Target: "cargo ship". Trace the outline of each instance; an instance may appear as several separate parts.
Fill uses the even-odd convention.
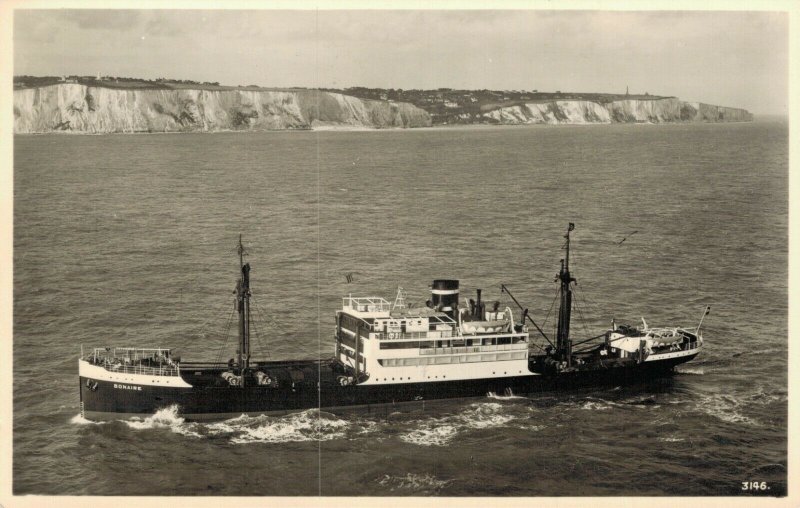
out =
[[[174,405],[185,420],[215,420],[247,415],[278,414],[308,409],[373,408],[446,399],[505,394],[529,396],[545,393],[648,381],[669,375],[676,365],[695,359],[704,345],[700,326],[711,308],[707,307],[695,329],[680,327],[650,328],[642,318],[642,327],[612,324],[611,328],[594,337],[574,341],[570,333],[575,281],[569,267],[570,235],[575,226],[570,223],[565,236],[565,255],[556,278],[559,304],[554,336],[546,334],[504,284],[499,290],[509,296],[515,307],[486,304],[479,289],[475,299],[460,299],[459,280],[442,279],[433,281],[428,302],[420,307],[407,306],[401,289],[393,303],[381,297],[346,296],[336,312],[332,358],[289,361],[260,360],[250,357],[251,311],[250,263],[244,263],[241,236],[238,244],[239,276],[234,293],[238,322],[238,344],[236,357],[227,362],[184,362],[167,348],[99,347],[82,354],[78,362],[81,416],[90,420],[143,418]]]

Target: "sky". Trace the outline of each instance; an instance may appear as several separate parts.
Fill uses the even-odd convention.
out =
[[[328,87],[447,88],[624,93],[629,86],[630,92],[677,96],[684,100],[744,108],[757,114],[788,114],[788,14],[779,12],[669,11],[631,12],[611,11],[485,10],[330,11],[152,10],[15,10],[14,15],[14,75],[95,75],[187,79],[233,85]]]

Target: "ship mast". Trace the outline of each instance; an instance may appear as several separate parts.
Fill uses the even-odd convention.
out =
[[[558,315],[558,324],[556,342],[556,353],[560,360],[566,361],[568,366],[571,364],[572,345],[569,336],[569,332],[571,316],[572,298],[572,292],[571,283],[577,280],[570,276],[569,267],[570,232],[574,230],[574,223],[569,223],[568,229],[565,235],[566,243],[565,245],[566,253],[565,259],[561,259],[561,268],[557,278],[560,282],[560,301]]]
[[[245,384],[245,373],[249,367],[250,351],[250,298],[251,294],[249,280],[250,265],[243,262],[243,257],[246,253],[240,236],[237,250],[240,260],[240,272],[241,276],[237,283],[235,294],[237,298],[237,309],[239,316],[239,343],[237,353],[237,364],[239,368],[239,375],[242,376],[241,385],[243,388]]]

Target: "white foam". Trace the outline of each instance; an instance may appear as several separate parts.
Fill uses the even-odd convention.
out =
[[[476,403],[459,413],[439,418],[431,418],[414,422],[418,426],[414,430],[400,435],[400,439],[409,443],[425,446],[443,446],[449,444],[458,433],[463,430],[471,430],[497,427],[508,423],[515,419],[515,416],[503,412],[505,406],[499,403]]]
[[[259,416],[255,417],[244,416],[231,420],[209,425],[207,429],[210,435],[230,434],[230,442],[236,444],[261,443],[299,442],[312,441],[326,441],[345,437],[347,431],[351,425],[348,421],[321,414],[317,409],[313,409],[280,417]]]
[[[701,396],[697,407],[703,412],[723,421],[730,423],[743,423],[755,426],[760,425],[756,420],[744,415],[739,411],[742,405],[742,399],[724,394],[713,394],[715,395]]]
[[[129,428],[137,430],[167,429],[177,434],[195,438],[228,437],[233,444],[323,441],[344,438],[351,429],[357,435],[364,435],[375,431],[378,427],[378,422],[357,420],[347,421],[314,409],[278,417],[262,415],[253,417],[245,415],[216,423],[187,422],[179,414],[179,406],[172,406],[160,410],[151,416],[144,418],[136,418],[129,420],[122,420]],[[70,422],[77,424],[87,424],[104,423],[89,421],[77,415]]]
[[[704,375],[704,369],[702,368],[685,368],[687,367],[677,369],[678,374],[691,375]]]
[[[428,474],[421,475],[409,473],[403,476],[391,476],[387,474],[377,481],[381,485],[389,488],[390,491],[403,490],[410,490],[416,492],[422,490],[432,490],[437,491],[448,485],[453,480],[438,480],[435,476]]]
[[[177,405],[173,405],[159,410],[151,416],[142,419],[138,418],[134,418],[130,420],[122,420],[130,427],[136,429],[166,428],[183,423],[184,419],[178,416],[179,409]]]
[[[662,437],[656,438],[659,440],[657,441],[668,442],[681,442],[686,440],[684,438],[680,438],[668,436],[666,437]]]
[[[611,405],[604,401],[586,401],[581,407],[581,409],[590,410],[606,410],[611,409]]]
[[[102,421],[95,421],[89,420],[85,418],[79,414],[78,414],[71,418],[69,423],[80,425],[100,425],[106,423]]]
[[[488,398],[498,400],[508,400],[521,399],[525,399],[526,397],[514,395],[513,394],[509,395],[498,395],[494,392],[489,392],[487,396]]]
[[[426,425],[425,426],[399,436],[401,440],[413,444],[424,446],[443,446],[449,443],[457,435],[458,431],[453,425]]]
[[[460,416],[468,428],[479,429],[502,425],[509,422],[514,419],[513,415],[500,413],[504,407],[501,403],[486,403],[484,404],[474,404],[472,409],[464,412]]]

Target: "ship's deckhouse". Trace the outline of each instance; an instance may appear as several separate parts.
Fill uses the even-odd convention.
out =
[[[515,323],[510,308],[487,311],[482,303],[469,300],[460,309],[458,305],[458,281],[434,281],[433,297],[428,307],[410,309],[391,305],[386,299],[375,297],[345,297],[336,317],[336,358],[352,372],[354,378],[343,381],[361,384],[380,384],[448,381],[532,375],[528,367],[528,333],[524,327]]]

